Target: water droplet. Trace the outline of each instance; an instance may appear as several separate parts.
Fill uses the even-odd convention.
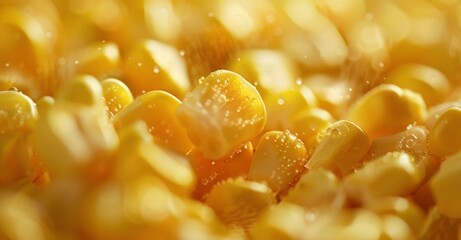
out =
[[[277,101],[278,104],[280,105],[284,105],[285,103],[285,99],[283,98],[279,98]]]
[[[237,60],[239,63],[241,59],[239,58],[237,58]]]
[[[214,18],[214,13],[213,12],[209,12],[208,15],[208,17],[212,18],[213,16]]]
[[[298,86],[302,85],[302,79],[301,78],[297,78],[296,81],[296,83]]]
[[[5,67],[10,67],[10,63],[5,63]]]
[[[140,63],[139,61],[137,64],[138,67],[141,67],[142,65],[141,61]]]
[[[185,56],[185,51],[184,50],[180,50],[179,53],[179,54],[181,57]]]
[[[411,134],[405,138],[404,143],[405,147],[408,149],[413,148],[416,144],[417,140],[417,136],[413,134]]]
[[[75,65],[78,65],[79,63],[78,59],[77,61],[76,59],[74,62]]]
[[[153,72],[156,74],[158,74],[160,71],[159,67],[157,66],[156,65],[153,69]]]

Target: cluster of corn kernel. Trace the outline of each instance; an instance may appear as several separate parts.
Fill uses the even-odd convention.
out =
[[[0,0],[0,239],[355,239],[461,239],[461,74],[461,2],[454,0],[377,1],[365,0],[253,0],[135,0]]]

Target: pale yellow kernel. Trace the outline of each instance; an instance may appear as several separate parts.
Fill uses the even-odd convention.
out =
[[[339,120],[326,129],[323,137],[312,156],[307,163],[306,166],[309,170],[325,168],[334,172],[339,177],[343,177],[350,173],[358,164],[360,160],[364,157],[370,147],[371,141],[365,132],[355,124],[346,120]]]
[[[384,84],[375,88],[357,100],[357,102],[349,109],[348,118],[362,128],[372,139],[380,136],[384,136],[402,131],[410,124],[416,122],[421,123],[426,116],[426,107],[424,101],[421,96],[408,89],[402,89],[394,85]]]
[[[247,142],[259,134],[265,125],[266,121],[266,110],[263,102],[259,94],[254,87],[239,75],[230,71],[223,70],[219,70],[212,73],[203,80],[192,92],[188,93],[182,104],[177,109],[177,116],[181,124],[187,129],[189,138],[206,157],[212,159],[216,159],[221,158],[229,154],[237,147]]]
[[[289,188],[301,175],[305,170],[304,166],[307,160],[307,151],[302,141],[288,131],[272,131],[263,135],[257,146],[248,176],[249,179],[255,181],[261,181],[267,183],[275,193],[286,192]]]
[[[452,107],[447,110],[441,114],[434,124],[428,138],[428,143],[429,149],[431,153],[440,157],[443,157],[455,154],[456,153],[461,150],[461,108],[456,107]]]

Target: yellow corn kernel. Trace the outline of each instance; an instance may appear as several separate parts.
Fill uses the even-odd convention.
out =
[[[251,229],[250,234],[253,239],[268,239],[266,240],[275,239],[279,240],[282,239],[286,240],[293,239],[301,239],[303,235],[303,231],[307,223],[305,214],[304,209],[296,205],[288,203],[281,203],[266,210],[261,215],[259,219]]]
[[[262,130],[266,122],[266,110],[263,102],[259,94],[254,87],[239,75],[230,71],[223,70],[219,70],[212,73],[208,76],[191,92],[186,97],[183,102],[177,109],[177,116],[181,124],[187,128],[189,138],[206,157],[210,159],[219,159],[229,154],[237,147],[247,142],[259,134]]]
[[[122,129],[120,133],[120,146],[117,153],[117,158],[114,169],[115,178],[123,182],[141,176],[155,176],[162,180],[165,185],[173,192],[182,196],[190,195],[196,183],[196,178],[191,167],[188,165],[187,161],[184,157],[164,149],[152,142],[152,137],[149,133],[146,124],[140,120]]]
[[[85,166],[90,166],[104,161],[118,146],[118,139],[115,130],[108,120],[106,114],[103,110],[95,112],[94,108],[76,104],[60,102],[47,111],[40,117],[34,130],[34,143],[40,156],[49,168],[51,176],[56,175],[71,174]],[[88,99],[81,99],[84,103]]]
[[[353,89],[351,84],[345,81],[339,79],[335,77],[328,75],[319,74],[315,74],[310,76],[304,80],[303,84],[311,89],[318,103],[318,107],[326,110],[330,113],[336,118],[343,116],[347,105],[353,96]]]
[[[27,96],[21,93],[14,91],[0,91],[0,134],[5,134],[22,132],[33,129],[38,117],[38,113],[34,102]]]
[[[257,221],[262,212],[270,206],[274,202],[272,191],[264,184],[245,180],[241,177],[236,179],[229,179],[215,186],[208,195],[205,203],[213,209],[221,221],[227,225],[232,226],[238,226],[247,229],[256,221]]]
[[[448,101],[432,107],[428,109],[426,118],[424,124],[429,130],[431,130],[433,126],[440,116],[442,114],[447,110],[454,107],[461,108],[461,100],[456,100],[454,101]]]
[[[267,94],[263,96],[263,100],[265,104],[267,113],[267,117],[266,130],[283,130],[289,128],[290,124],[290,117],[297,113],[301,111],[310,109],[316,107],[317,101],[313,93],[308,87],[304,86],[297,86],[292,89],[275,94]]]
[[[405,131],[392,135],[374,139],[367,155],[362,161],[367,162],[371,160],[382,156],[389,152],[399,151],[403,151],[408,153],[415,157],[426,169],[425,179],[427,180],[438,168],[440,160],[429,153],[428,143],[428,136],[429,132],[424,127],[409,125]]]
[[[368,163],[363,167],[345,178],[344,182],[344,186],[350,198],[357,202],[367,202],[380,197],[389,196],[405,196],[415,191],[421,184],[425,176],[425,171],[424,166],[417,162],[413,156],[404,152],[390,152]]]
[[[416,233],[413,233],[412,230],[404,220],[397,216],[389,214],[384,214],[386,215],[381,216],[382,224],[382,231],[381,235],[379,239],[415,239],[415,237]]]
[[[339,190],[339,180],[332,172],[322,169],[314,170],[308,172],[302,176],[293,189],[289,191],[288,195],[282,200],[285,202],[290,202],[308,209],[317,209],[321,207],[331,207],[331,206],[337,195]]]
[[[456,218],[461,218],[461,205],[459,204],[461,200],[461,192],[458,191],[459,185],[459,176],[461,169],[461,151],[444,160],[438,172],[434,175],[430,181],[430,188],[434,197],[439,212],[449,217]]]
[[[4,239],[15,239],[19,240],[34,239],[54,239],[53,235],[48,227],[48,222],[45,221],[43,213],[33,200],[21,193],[10,193],[2,192],[0,195],[0,236]]]
[[[40,116],[44,114],[50,109],[54,106],[55,102],[55,100],[53,97],[47,96],[43,96],[45,97],[40,98],[36,103],[37,110],[39,115]]]
[[[138,97],[130,104],[113,116],[112,121],[117,129],[121,129],[139,120],[143,121],[147,124],[149,132],[154,136],[154,140],[158,143],[184,155],[192,149],[193,145],[188,138],[186,129],[181,125],[177,118],[176,113],[177,108],[181,105],[181,101],[174,96],[164,91],[157,90],[149,92]]]
[[[187,155],[190,162],[195,172],[198,182],[193,192],[193,197],[200,200],[204,199],[205,195],[211,190],[214,185],[229,178],[235,178],[241,176],[247,176],[250,168],[254,153],[254,150],[251,141],[234,150],[230,155],[223,158],[214,160],[205,158],[201,152],[197,149],[191,150]]]
[[[115,182],[109,182],[95,187],[93,191],[88,192],[82,200],[80,218],[80,227],[84,229],[88,233],[87,237],[94,239],[114,239],[119,240],[128,238],[132,239],[149,238],[156,238],[160,235],[160,239],[177,239],[176,235],[178,234],[181,221],[185,220],[187,216],[187,210],[183,200],[170,192],[160,180],[152,176],[140,176],[139,178],[129,181],[121,183]]]
[[[366,12],[366,4],[364,0],[353,0],[345,2],[346,1],[338,1],[318,0],[313,1],[317,7],[327,16],[328,16],[338,29],[342,33],[348,32],[359,20],[362,20]]]
[[[153,90],[163,90],[168,92],[181,99],[190,88],[190,84],[186,69],[185,62],[181,57],[179,51],[173,47],[153,40],[145,40],[134,44],[132,48],[128,52],[125,58],[124,69],[125,82],[132,92],[134,96]]]
[[[230,70],[231,70],[241,75],[256,87],[263,97],[264,98],[266,94],[275,94],[287,91],[295,87],[295,80],[298,75],[294,62],[287,56],[279,51],[263,50],[249,50],[238,54],[236,60],[230,64]]]
[[[298,138],[302,140],[305,145],[309,149],[317,145],[320,138],[320,134],[330,126],[334,121],[334,119],[329,112],[319,108],[313,108],[311,109],[303,110],[292,116],[289,120],[289,125],[288,129],[295,134],[297,134]]]
[[[255,181],[261,181],[267,183],[274,193],[285,193],[298,179],[305,170],[304,166],[307,160],[307,151],[302,141],[288,131],[272,131],[263,135],[257,146],[248,176],[248,179]]]
[[[35,147],[33,143],[33,138],[31,133],[25,134],[15,138],[15,142],[11,145],[7,145],[7,149],[9,146],[9,151],[3,160],[3,164],[7,164],[0,168],[5,170],[5,173],[0,174],[6,178],[16,175],[18,179],[26,177],[29,181],[27,182],[34,184],[38,186],[42,186],[46,184],[50,181],[49,175],[46,167],[44,163],[40,158],[36,152]],[[20,167],[15,170],[15,166]]]
[[[308,41],[305,45],[310,45],[311,47],[310,51],[303,52],[298,49],[294,48],[295,54],[303,56],[305,62],[315,65],[319,65],[325,67],[337,66],[342,64],[346,59],[348,51],[348,48],[345,41],[338,30],[330,20],[325,15],[320,12],[313,1],[299,0],[291,0],[283,2],[281,7],[295,25],[305,31],[304,35],[309,36]]]
[[[69,82],[66,83],[59,91],[56,96],[56,101],[72,103],[85,105],[85,106],[98,108],[103,109],[105,106],[102,89],[101,85],[97,79],[92,76],[88,75],[79,75]]]
[[[381,215],[388,215],[388,214],[396,216],[405,221],[406,223],[411,229],[413,233],[419,233],[423,226],[425,218],[425,214],[423,210],[419,206],[413,202],[407,199],[398,197],[388,197],[380,199],[375,199],[372,201],[365,204],[365,207]]]
[[[402,88],[409,89],[417,93],[421,94],[427,107],[440,103],[440,99],[444,99],[449,92],[450,86],[448,80],[443,73],[436,69],[425,65],[417,64],[403,64],[392,70],[384,80],[384,83],[393,84]]]
[[[110,118],[127,106],[133,101],[133,96],[129,88],[121,81],[113,78],[109,78],[102,81],[101,82],[103,93],[104,98],[109,111]]]
[[[461,150],[461,108],[456,107],[452,107],[447,110],[443,113],[440,116],[436,121],[428,137],[428,144],[430,152],[435,155],[441,157],[452,155]]]
[[[0,51],[2,54],[0,61],[5,64],[4,66],[12,72],[19,71],[21,74],[5,74],[14,77],[18,88],[34,99],[38,98],[43,94],[50,94],[56,86],[57,82],[53,76],[53,65],[52,58],[48,57],[52,53],[50,43],[52,42],[47,38],[42,25],[31,13],[22,9],[4,4],[0,9],[0,31],[4,37],[0,43]],[[5,82],[1,79],[0,82]]]
[[[358,125],[373,139],[377,137],[388,135],[402,131],[410,124],[416,122],[421,123],[426,116],[426,107],[424,101],[420,95],[410,90],[400,88],[394,85],[384,84],[373,89],[358,100],[351,108],[348,115],[350,120]]]
[[[333,124],[325,130],[325,135],[315,150],[312,156],[307,162],[306,167],[310,170],[321,168],[325,168],[332,171],[334,173],[339,177],[344,177],[357,166],[360,160],[364,157],[368,150],[371,142],[366,133],[359,127],[350,121],[344,120],[340,120]]]
[[[103,79],[107,77],[117,75],[119,70],[121,60],[119,50],[117,45],[113,43],[102,42],[87,46],[87,47],[77,53],[77,56],[75,61],[76,65],[76,74],[88,74],[96,77],[100,79]]]

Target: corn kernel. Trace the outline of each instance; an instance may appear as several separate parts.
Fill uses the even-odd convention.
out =
[[[81,104],[86,106],[104,109],[105,105],[103,95],[101,84],[99,83],[97,79],[92,76],[88,75],[79,75],[69,82],[64,85],[59,91],[56,96],[56,101],[59,101],[71,103]]]
[[[292,89],[275,94],[267,94],[263,96],[263,100],[265,104],[267,113],[267,117],[266,130],[283,130],[289,128],[290,124],[290,117],[298,112],[316,107],[317,101],[313,93],[308,87],[304,86],[297,86]]]
[[[352,97],[352,86],[349,82],[341,80],[335,77],[329,75],[321,74],[315,74],[310,76],[304,80],[303,84],[311,89],[317,101],[319,107],[326,110],[336,118],[338,118],[344,115],[344,111],[349,101]]]
[[[78,63],[76,72],[78,74],[88,74],[96,77],[101,79],[106,77],[113,76],[117,75],[121,61],[118,46],[114,43],[102,42],[104,43],[97,43],[89,46],[85,48],[78,53],[76,58]]]
[[[215,186],[208,195],[205,203],[214,210],[220,220],[227,225],[232,226],[239,226],[247,229],[260,217],[261,213],[271,205],[274,200],[270,188],[263,184],[244,180],[240,178],[235,179],[229,179]]]
[[[44,115],[47,111],[53,107],[55,103],[55,99],[53,97],[47,96],[43,96],[45,97],[40,98],[36,103],[37,110],[39,115],[40,116]]]
[[[380,238],[381,239],[415,239],[415,235],[413,234],[411,229],[405,221],[399,217],[394,215],[388,214],[381,216],[382,222],[382,232]]]
[[[347,177],[344,181],[344,186],[349,196],[356,202],[367,202],[380,197],[389,196],[405,196],[415,191],[422,182],[425,176],[425,170],[423,166],[414,160],[416,159],[410,154],[403,152],[390,152],[385,155],[378,158],[368,163],[362,168]]]
[[[124,65],[124,75],[126,78],[125,82],[132,92],[135,97],[142,93],[154,90],[163,90],[168,92],[181,99],[182,99],[187,91],[189,91],[190,85],[185,64],[178,51],[174,47],[152,40],[145,40],[135,44],[127,54]]]
[[[307,58],[314,58],[324,66],[337,66],[342,64],[346,59],[348,48],[345,41],[338,30],[328,18],[318,10],[313,1],[299,0],[292,0],[283,2],[283,9],[296,26],[300,27],[301,29],[305,31],[305,35],[309,36],[308,40],[310,45],[313,45],[314,50],[309,54]]]
[[[310,170],[321,168],[329,169],[339,177],[345,177],[353,168],[357,166],[360,160],[364,157],[368,150],[371,143],[369,138],[360,127],[349,121],[345,120],[340,120],[333,124],[327,129],[323,138],[320,142],[312,156],[307,162],[306,167]]]
[[[219,70],[212,73],[208,76],[190,93],[186,97],[181,105],[177,108],[177,115],[181,124],[187,128],[189,138],[206,157],[212,159],[218,159],[227,155],[234,149],[242,144],[247,142],[260,133],[266,122],[266,109],[259,94],[254,87],[238,74],[224,70]]]
[[[61,102],[50,109],[40,118],[34,131],[34,143],[40,156],[50,168],[50,174],[53,175],[69,174],[82,167],[89,164],[99,162],[108,157],[118,146],[118,139],[115,130],[105,117],[107,117],[104,111],[98,112],[89,107],[75,104]],[[79,101],[89,101],[84,98]]]
[[[109,111],[110,118],[127,106],[133,101],[133,96],[130,90],[122,81],[112,78],[101,81],[101,85],[103,90],[103,95],[107,106]]]
[[[456,218],[461,218],[461,208],[459,204],[461,200],[461,194],[458,190],[459,186],[459,172],[461,169],[461,153],[459,152],[444,160],[438,172],[434,175],[430,181],[430,188],[434,196],[439,212],[449,217]]]
[[[237,56],[236,61],[233,61],[230,65],[230,70],[231,70],[239,74],[253,84],[263,97],[264,98],[266,94],[275,94],[290,90],[295,87],[295,80],[298,74],[297,73],[295,65],[289,57],[278,51],[262,50],[249,50],[241,53]]]
[[[289,120],[289,125],[288,129],[295,134],[297,134],[298,138],[302,140],[306,147],[310,149],[311,148],[317,146],[320,135],[323,132],[334,122],[334,119],[329,112],[319,108],[314,108],[300,111],[292,116]]]
[[[339,190],[339,180],[332,172],[322,169],[314,170],[308,172],[302,176],[293,189],[289,191],[288,195],[282,201],[290,202],[308,209],[317,209],[321,207],[330,207],[334,201]]]
[[[198,181],[193,193],[193,197],[197,199],[204,199],[205,195],[209,192],[214,185],[228,178],[235,178],[241,176],[247,176],[250,168],[253,157],[253,153],[254,151],[251,142],[249,142],[234,150],[234,152],[223,158],[214,160],[205,158],[201,152],[197,149],[193,149],[188,155],[189,160],[195,171]]]
[[[372,139],[381,136],[389,135],[404,130],[406,126],[414,122],[421,123],[426,116],[426,109],[424,101],[420,95],[410,90],[400,88],[394,85],[384,84],[375,88],[360,98],[351,108],[348,115],[349,119],[361,127]]]
[[[461,128],[459,124],[461,121],[461,108],[453,107],[447,110],[443,113],[439,117],[434,124],[428,138],[428,144],[430,152],[435,155],[442,157],[452,155],[461,150]]]
[[[439,159],[430,154],[427,142],[429,133],[425,127],[409,125],[406,130],[396,134],[384,137],[374,139],[367,155],[362,161],[366,162],[382,156],[389,152],[400,151],[406,152],[414,156],[426,169],[425,180],[427,180],[438,168],[441,159]]]
[[[450,87],[448,80],[443,73],[438,70],[425,65],[415,64],[405,64],[399,66],[391,71],[385,79],[383,83],[393,84],[402,88],[406,88],[420,94],[424,99],[426,106],[430,107],[436,104],[448,94]]]
[[[280,204],[266,210],[260,217],[258,221],[252,228],[250,232],[252,239],[287,239],[285,240],[294,239],[301,239],[303,231],[305,227],[306,222],[304,210],[298,206],[292,204],[286,203],[280,203]]]
[[[50,94],[56,85],[55,80],[52,75],[52,62],[49,57],[51,50],[50,41],[46,38],[46,34],[43,30],[42,26],[33,15],[19,8],[5,4],[0,10],[0,30],[4,36],[0,44],[0,52],[2,52],[1,62],[6,62],[6,66],[14,71],[19,71],[21,75],[26,78],[18,86],[34,99],[39,98],[41,94]]]
[[[430,131],[433,127],[433,126],[440,116],[442,114],[447,110],[454,107],[461,108],[461,100],[456,100],[454,101],[450,101],[439,104],[428,109],[427,114],[427,116],[425,120],[424,124]]]
[[[91,169],[96,170],[96,177],[100,175],[95,165],[102,165],[118,146],[118,139],[115,131],[107,116],[105,102],[101,85],[96,78],[89,75],[79,75],[63,86],[56,95],[56,104],[49,99],[45,99],[41,102],[43,113],[39,118],[38,125],[34,131],[34,143],[37,151],[41,159],[45,161],[46,165],[51,167],[50,172],[51,175],[58,175],[74,173],[91,166],[91,168],[86,170],[89,175],[95,174]],[[68,161],[63,161],[59,159],[68,159]],[[54,148],[55,152],[49,150]]]
[[[53,239],[54,237],[47,225],[48,225],[43,216],[42,213],[33,200],[21,193],[6,193],[4,192],[0,194],[0,237],[7,239],[15,239],[19,240],[34,239]]]
[[[294,184],[305,170],[304,165],[307,160],[307,152],[302,141],[288,131],[272,131],[263,135],[257,146],[248,176],[249,179],[255,181],[262,181],[267,183],[274,193],[286,192],[292,184]]]
[[[400,218],[406,222],[406,223],[411,229],[413,233],[419,233],[423,226],[425,218],[425,214],[421,208],[416,204],[408,199],[397,197],[386,197],[388,198],[376,199],[373,201],[366,203],[365,207],[381,215],[385,214],[386,215],[390,214]]]
[[[32,129],[34,127],[38,117],[38,113],[35,105],[33,101],[27,96],[23,94],[13,91],[0,91],[0,135],[3,134],[22,132]]]
[[[118,150],[118,156],[114,171],[115,178],[123,182],[141,176],[156,176],[173,192],[181,196],[186,196],[191,193],[196,183],[196,179],[191,168],[184,157],[164,149],[152,142],[152,137],[149,133],[145,123],[138,121],[121,130],[120,137],[120,147]]]
[[[157,143],[184,155],[194,147],[188,138],[186,130],[180,123],[177,118],[176,113],[177,108],[181,105],[181,101],[172,95],[166,92],[159,90],[146,93],[137,98],[130,104],[114,115],[112,120],[116,129],[122,129],[138,120],[142,120],[147,124],[149,131],[154,137],[154,139]]]

